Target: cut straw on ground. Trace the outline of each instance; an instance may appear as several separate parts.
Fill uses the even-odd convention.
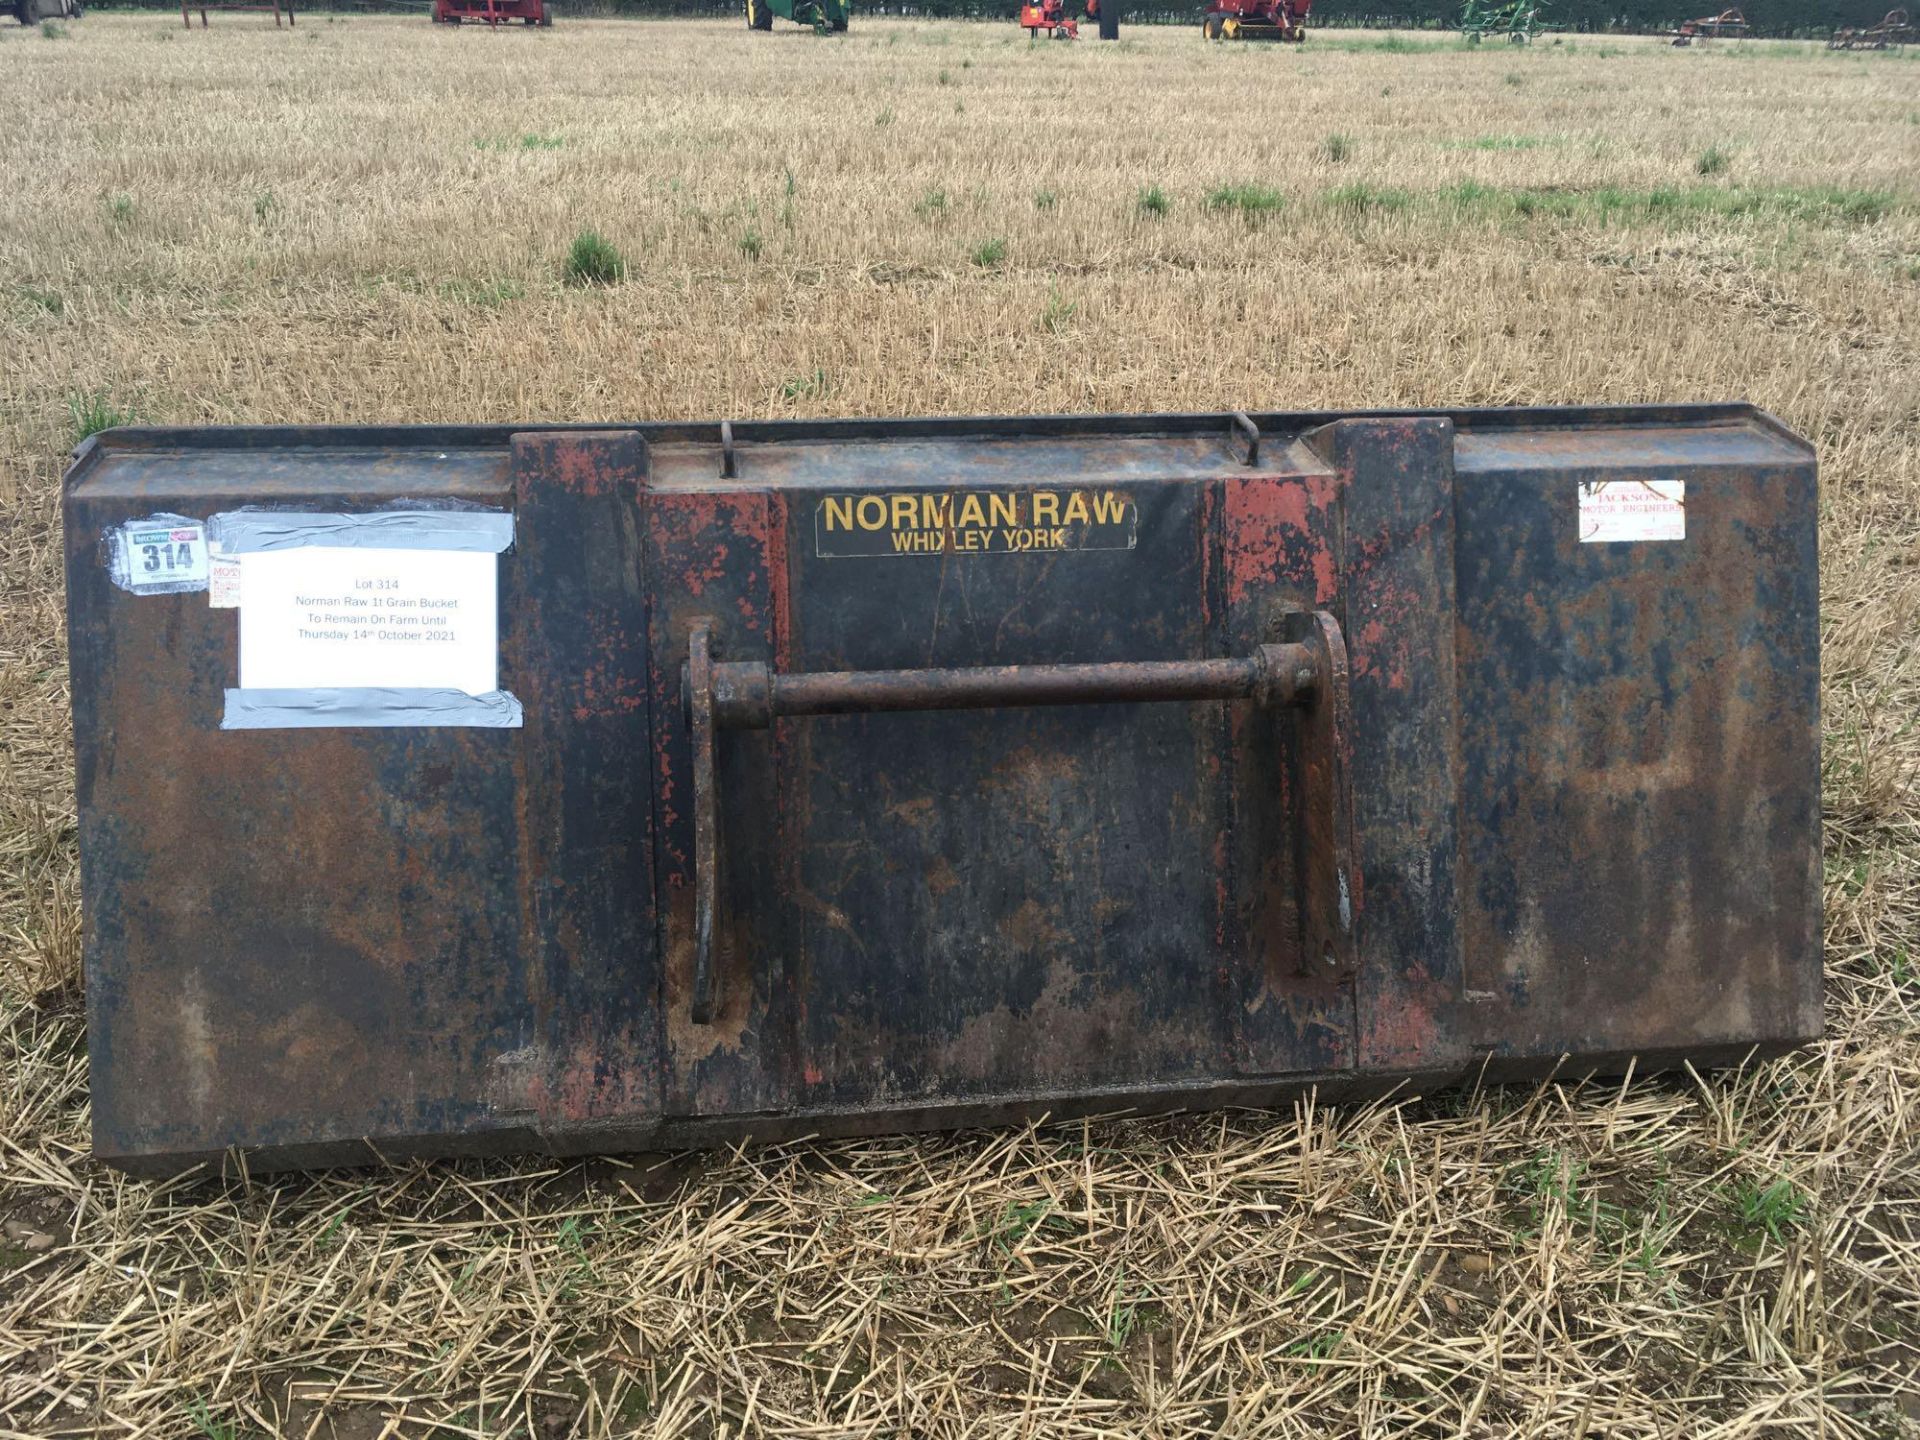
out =
[[[1915,58],[1581,37],[1529,47],[1204,46],[1191,30],[1134,29],[1121,45],[1029,46],[1014,28],[857,20],[838,42],[714,21],[625,24],[568,18],[539,33],[452,31],[421,18],[303,15],[296,33],[233,15],[187,33],[161,15],[91,15],[52,40],[0,27],[11,128],[0,166],[0,1434],[15,1436],[1293,1436],[1892,1437],[1920,1435],[1920,178]],[[1381,1103],[582,1161],[467,1162],[231,1181],[134,1182],[90,1162],[57,482],[64,452],[97,424],[573,420],[1729,400],[1757,401],[1813,440],[1821,460],[1827,1036],[1802,1055],[1721,1071],[1400,1097]]]

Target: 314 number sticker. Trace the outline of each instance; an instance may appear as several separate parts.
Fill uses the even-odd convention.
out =
[[[209,579],[209,556],[205,526],[197,521],[157,520],[130,523],[120,530],[119,576],[128,590],[144,594],[207,589]]]

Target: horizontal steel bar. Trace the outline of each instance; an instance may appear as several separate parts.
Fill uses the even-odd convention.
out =
[[[712,666],[715,724],[736,728],[765,728],[775,718],[860,713],[1119,703],[1250,699],[1265,705],[1301,703],[1312,693],[1319,665],[1310,645],[1292,643],[1263,646],[1245,657],[1204,660],[775,674],[765,662],[731,662]]]

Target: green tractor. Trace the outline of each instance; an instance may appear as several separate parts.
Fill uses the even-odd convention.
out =
[[[818,35],[847,31],[849,20],[849,0],[745,0],[747,24],[752,30],[772,30],[775,16],[782,16],[800,24],[811,25]]]

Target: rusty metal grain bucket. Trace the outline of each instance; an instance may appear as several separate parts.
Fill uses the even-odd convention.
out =
[[[1820,1028],[1816,475],[1808,445],[1748,406],[500,428],[113,430],[82,446],[66,479],[65,513],[96,1151],[119,1166],[164,1171],[243,1147],[255,1166],[351,1163],[416,1154],[594,1150],[1269,1101],[1311,1085],[1325,1093],[1730,1059],[1802,1043]]]

